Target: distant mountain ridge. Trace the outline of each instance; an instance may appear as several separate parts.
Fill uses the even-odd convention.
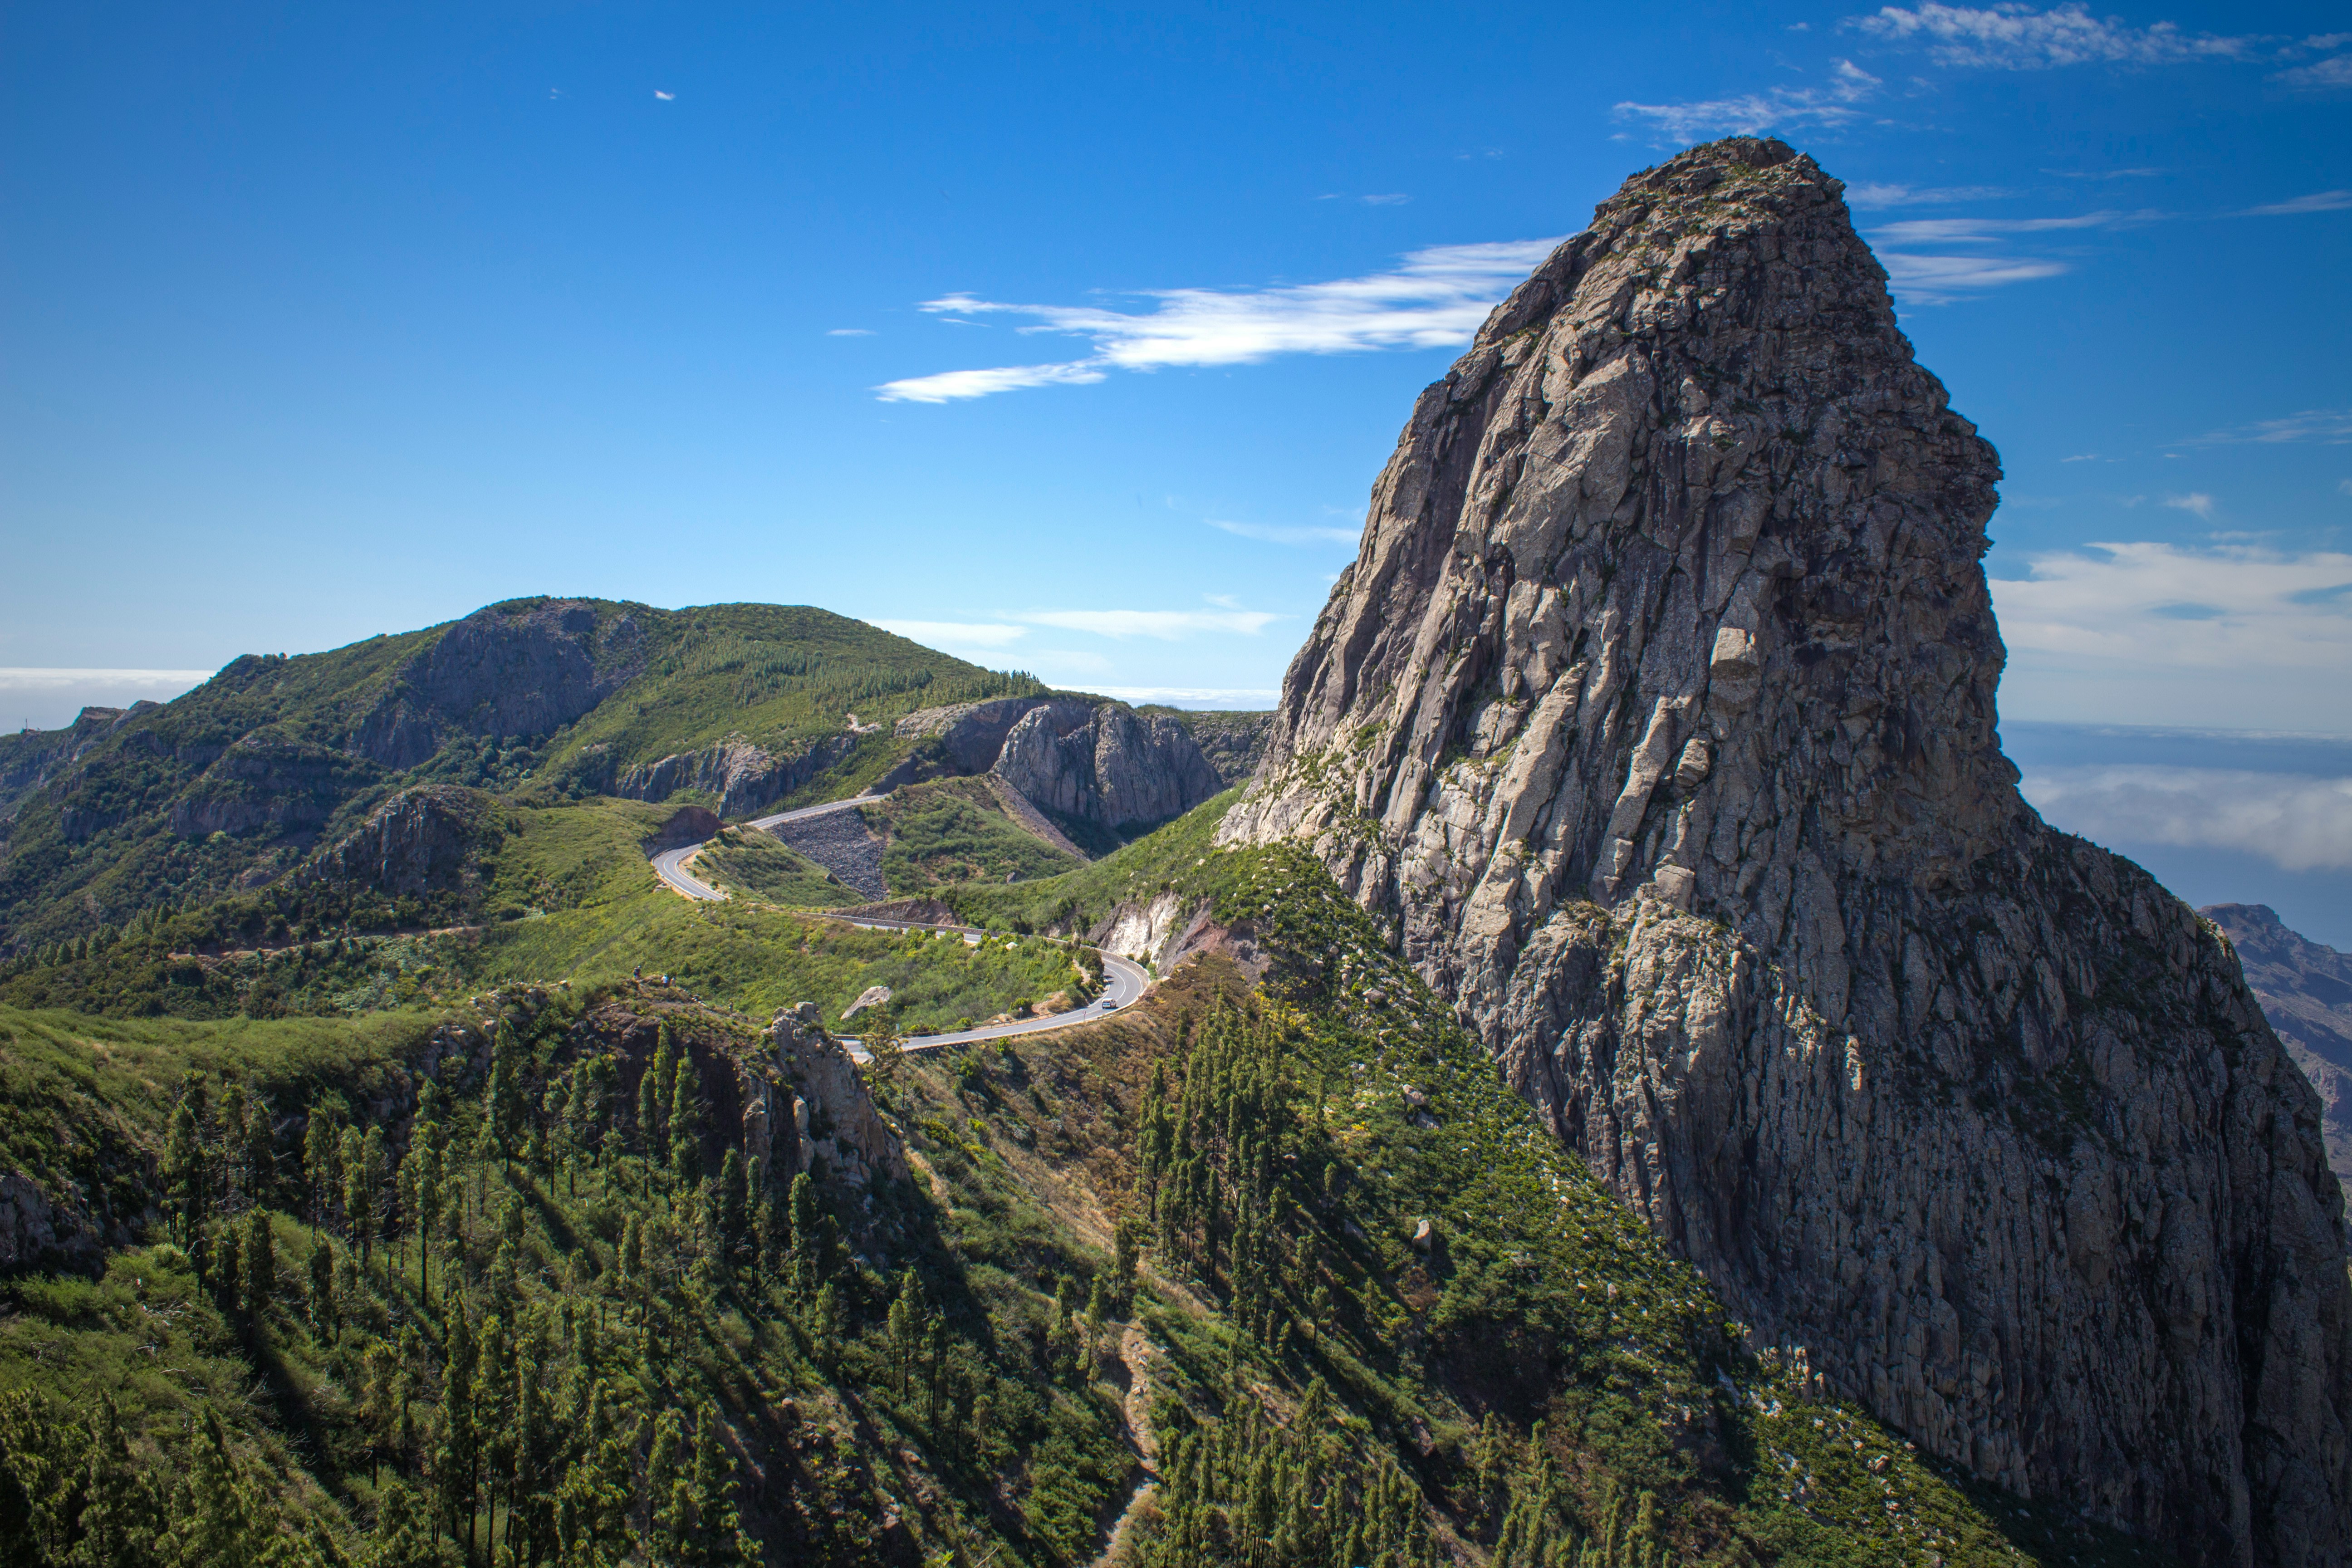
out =
[[[2310,940],[2286,927],[2268,905],[2222,903],[2198,911],[2215,922],[2236,948],[2246,979],[2272,1027],[2317,1091],[2323,1106],[2323,1134],[2330,1166],[2347,1189],[2352,1189],[2352,955]]]
[[[671,611],[635,603],[540,596],[502,602],[450,623],[301,657],[245,655],[174,702],[87,711],[66,730],[0,736],[0,956],[118,924],[159,903],[177,907],[269,883],[357,833],[400,791],[431,784],[526,794],[541,804],[600,795],[661,802],[681,793],[736,817],[788,801],[850,795],[908,764],[924,742],[895,733],[896,721],[918,710],[1046,694],[1034,677],[984,669],[853,619],[812,607],[732,604]]]

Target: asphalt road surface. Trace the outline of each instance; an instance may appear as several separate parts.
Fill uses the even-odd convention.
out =
[[[1064,1013],[946,1034],[909,1037],[900,1042],[903,1051],[923,1051],[1009,1037],[1043,1032],[1108,1016],[1141,998],[1150,982],[1146,971],[1129,961],[1106,952],[1099,953],[1104,966],[1105,988],[1093,1003]],[[683,864],[704,845],[699,843],[656,853],[650,861],[656,877],[672,889],[692,900],[723,901],[728,893],[698,879]],[[845,921],[865,929],[946,931],[979,935],[979,928],[866,917],[833,915],[822,910],[808,910],[811,916]],[[779,824],[848,809],[883,797],[867,795],[781,813],[750,822],[747,826],[765,831]],[[871,1059],[854,1037],[840,1037],[856,1060]]]

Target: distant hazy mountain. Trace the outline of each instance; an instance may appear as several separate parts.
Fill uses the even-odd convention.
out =
[[[2219,924],[2236,947],[2248,982],[2273,1027],[2319,1092],[2325,1105],[2324,1132],[2330,1166],[2348,1187],[2352,1187],[2352,956],[2305,938],[2284,926],[2271,908],[2257,903],[2210,906],[2199,911]]]

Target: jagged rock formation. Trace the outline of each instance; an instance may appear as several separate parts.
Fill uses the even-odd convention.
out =
[[[1190,710],[1168,714],[1186,730],[1227,787],[1243,783],[1253,777],[1273,732],[1275,714],[1269,710]]]
[[[1122,704],[1089,702],[1066,698],[1010,698],[917,711],[897,724],[898,737],[933,741],[955,772],[992,772],[1037,807],[1069,823],[1118,829],[1162,822],[1216,795],[1225,784],[1184,726],[1167,714],[1140,714]]]
[[[496,804],[481,791],[446,785],[428,785],[400,792],[388,798],[356,831],[314,856],[297,874],[299,882],[325,881],[371,888],[393,897],[450,893],[469,906],[480,892],[479,854],[500,837]]]
[[[1632,180],[1496,310],[1452,373],[1423,394],[1375,491],[1361,550],[1288,673],[1272,745],[1253,790],[1221,828],[1228,842],[1307,837],[1568,1140],[1771,1342],[1808,1345],[1813,1366],[1933,1451],[2219,1563],[2341,1563],[2352,1534],[2352,1324],[2340,1192],[2321,1154],[2318,1102],[2261,1017],[2225,942],[2134,866],[2043,826],[2020,797],[1993,731],[2000,647],[1980,565],[1998,461],[1913,356],[1835,181],[1776,141],[1735,140],[1695,150]]]
[[[243,833],[263,826],[307,844],[309,834],[326,824],[344,799],[374,776],[362,762],[334,749],[262,730],[243,737],[215,758],[171,807],[167,818],[170,832],[184,837],[203,837],[215,832]]]
[[[1106,704],[1074,717],[1064,704],[1045,704],[1029,711],[1009,731],[993,771],[1038,807],[1065,818],[1118,828],[1168,820],[1219,792],[1223,784],[1183,727],[1163,716],[1142,717],[1123,705]]]
[[[455,623],[402,668],[359,726],[352,749],[389,769],[407,769],[431,757],[452,733],[498,737],[541,735],[579,719],[636,675],[643,667],[645,636],[633,616],[580,600],[520,600],[488,606]]]
[[[755,815],[786,796],[856,749],[856,734],[825,737],[782,759],[738,734],[715,745],[628,767],[612,780],[609,793],[625,798],[661,802],[681,788],[705,790],[719,799],[719,814],[730,818]]]
[[[2307,939],[2284,926],[2273,910],[2263,905],[2225,904],[2198,911],[2219,926],[2234,946],[2249,984],[2275,1033],[2318,1094],[2323,1107],[2323,1132],[2330,1164],[2340,1181],[2352,1188],[2352,955]]]

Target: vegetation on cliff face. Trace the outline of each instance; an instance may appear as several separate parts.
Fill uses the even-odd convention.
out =
[[[984,779],[966,776],[900,786],[885,800],[857,809],[884,840],[883,870],[892,896],[920,894],[954,882],[1003,883],[1054,876],[1080,863],[1080,858],[1054,846],[1013,821]]]
[[[752,1164],[735,1083],[764,1059],[751,1018],[659,987],[508,988],[484,1005],[435,1018],[101,1025],[6,1014],[10,1153],[43,1128],[95,1126],[118,1191],[106,1255],[75,1274],[18,1275],[0,1331],[0,1437],[19,1486],[0,1498],[0,1541],[26,1560],[205,1561],[208,1550],[288,1561],[475,1562],[1092,1562],[1114,1524],[1127,1561],[1186,1564],[1831,1563],[2146,1562],[2132,1547],[1924,1466],[1892,1433],[1822,1396],[1793,1353],[1758,1354],[1705,1289],[1560,1148],[1311,858],[1290,849],[1205,853],[1192,822],[1126,866],[1070,874],[1209,897],[1273,964],[1261,983],[1215,954],[1187,964],[1126,1015],[1011,1047],[883,1061],[867,1083],[905,1141],[913,1180],[858,1189],[820,1167],[803,1183]]]

